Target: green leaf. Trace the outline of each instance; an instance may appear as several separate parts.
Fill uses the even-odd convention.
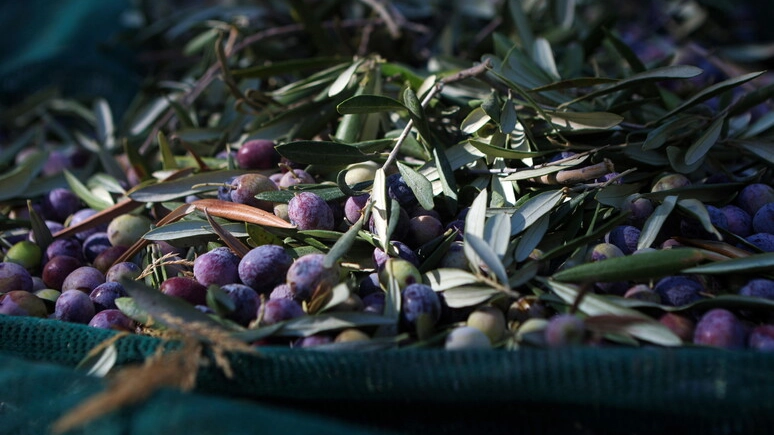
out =
[[[560,105],[560,107],[565,107],[586,99],[590,99],[639,84],[672,79],[685,79],[694,77],[700,75],[703,71],[702,69],[694,66],[684,65],[672,65],[648,70],[631,76],[625,79],[621,80],[597,90],[583,95],[567,103]]]
[[[115,344],[111,344],[95,354],[90,353],[79,362],[75,368],[78,370],[84,370],[88,376],[105,377],[115,365],[117,361],[118,352]]]
[[[262,192],[256,195],[256,199],[272,202],[288,203],[296,194],[302,191],[308,191],[316,194],[326,201],[338,200],[341,199],[346,198],[347,195],[337,186],[318,184],[310,185],[297,185],[286,190],[270,191]]]
[[[444,299],[444,303],[451,308],[463,308],[476,306],[485,303],[503,292],[493,288],[482,286],[462,286],[445,290],[443,293]]]
[[[186,142],[210,142],[219,140],[223,137],[224,133],[222,130],[215,128],[184,128],[186,129],[181,129],[175,132],[175,135],[182,140]]]
[[[601,204],[617,208],[621,208],[623,203],[629,196],[638,192],[639,191],[639,187],[633,184],[612,184],[602,188],[595,194],[594,198]]]
[[[500,282],[507,285],[508,279],[505,268],[497,254],[483,239],[475,235],[465,233],[463,236],[464,240],[466,246],[470,245],[473,250],[490,272],[496,276]],[[473,263],[479,265],[480,268],[481,264],[478,263]]]
[[[253,247],[271,244],[282,246],[283,244],[283,239],[270,232],[265,228],[259,225],[252,224],[248,224],[245,225],[249,241]],[[235,236],[239,237],[241,236],[233,232],[233,230],[229,229],[229,223],[221,226],[232,232]]]
[[[151,321],[150,317],[146,311],[136,304],[133,298],[129,297],[120,297],[115,300],[116,307],[123,313],[132,319],[144,325],[148,325]]]
[[[760,71],[746,74],[717,83],[706,88],[694,95],[677,107],[664,115],[654,122],[656,124],[672,117],[676,114],[684,111],[719,94],[741,85],[762,75],[765,71]]]
[[[562,282],[576,282],[581,283],[627,281],[634,281],[644,279],[652,279],[673,274],[699,263],[706,258],[701,250],[692,248],[680,248],[647,252],[621,257],[610,258],[592,263],[586,263],[557,272],[552,276],[552,280]]]
[[[556,66],[554,57],[549,41],[542,37],[536,37],[533,43],[532,55],[537,65],[538,65],[549,75],[555,80],[559,80],[560,76]]]
[[[484,231],[484,239],[492,249],[498,256],[501,260],[505,256],[510,240],[510,235],[511,219],[504,213],[498,213],[486,220]]]
[[[738,132],[738,136],[741,138],[753,138],[760,135],[774,127],[774,112],[767,112],[750,125],[745,125],[738,129],[733,129]],[[736,118],[749,122],[749,118],[746,116],[740,116]]]
[[[433,194],[432,183],[423,176],[410,167],[398,161],[397,163],[398,168],[404,180],[416,197],[423,208],[427,210],[432,210],[434,206],[433,199]]]
[[[720,136],[723,125],[725,120],[725,116],[721,116],[713,122],[704,132],[687,150],[685,156],[685,162],[688,166],[696,163],[703,158],[707,153],[717,142]]]
[[[363,59],[361,59],[352,63],[345,71],[340,74],[337,78],[331,85],[328,91],[328,96],[331,97],[337,95],[346,89],[346,88],[352,80],[357,70],[363,62]]]
[[[499,120],[500,127],[500,131],[504,134],[509,134],[513,132],[516,128],[519,123],[516,109],[514,103],[512,99],[508,98],[503,104],[501,111],[501,116]]]
[[[209,341],[208,337],[198,332],[200,330],[209,330],[216,333],[222,333],[226,331],[223,326],[204,313],[198,310],[182,299],[166,295],[156,289],[149,288],[144,284],[134,280],[123,278],[118,281],[136,304],[156,321],[172,329],[188,334],[192,334],[205,341]]]
[[[482,102],[480,106],[488,116],[491,120],[499,121],[501,114],[501,109],[502,105],[501,100],[498,93],[493,90]]]
[[[339,259],[346,255],[349,250],[354,243],[363,225],[363,216],[360,218],[340,237],[338,239],[330,250],[326,255],[324,262],[324,267],[330,268],[339,261]]]
[[[682,199],[677,202],[677,207],[683,211],[686,212],[695,218],[699,220],[705,230],[715,235],[718,240],[722,240],[722,236],[712,224],[707,210],[704,204],[700,200],[690,199]]]
[[[313,141],[304,140],[298,141],[290,142],[276,146],[275,149],[283,156],[294,162],[300,163],[322,165],[343,165],[367,161],[373,158],[373,155],[364,154],[359,148],[354,146],[336,142],[322,141]]]
[[[510,287],[515,288],[522,286],[536,277],[540,267],[540,262],[536,260],[530,260],[521,265],[510,277],[508,283]]]
[[[434,160],[429,162],[418,171],[434,184],[434,194],[438,194],[442,192],[448,194],[444,189],[447,184],[452,185],[449,183],[444,183],[440,180],[448,176],[453,176],[453,170],[472,163],[486,156],[467,142],[462,142],[449,148],[442,152],[438,152],[436,147],[433,151]],[[456,196],[456,190],[452,190],[450,193]],[[448,167],[449,174],[446,173],[446,167]],[[443,157],[443,162],[439,161]]]
[[[232,312],[236,309],[235,301],[229,297],[228,294],[217,285],[210,285],[207,289],[206,298],[207,306],[220,315]]]
[[[414,126],[424,140],[424,142],[432,147],[433,139],[430,127],[424,113],[424,109],[421,104],[421,103],[416,94],[411,88],[406,88],[403,93],[403,101],[414,123]]]
[[[650,247],[657,237],[663,224],[673,209],[677,202],[678,196],[674,195],[670,195],[665,198],[659,206],[655,208],[653,212],[648,218],[644,224],[638,241],[637,249],[642,249],[648,247]]]
[[[317,57],[311,58],[294,59],[274,62],[267,65],[263,65],[239,69],[235,69],[231,70],[231,75],[236,78],[266,78],[278,76],[278,75],[334,66],[339,65],[343,67],[342,59],[337,57]]]
[[[453,288],[476,283],[479,281],[477,277],[471,273],[460,269],[450,268],[440,268],[429,271],[424,274],[424,281],[436,291],[444,291]]]
[[[626,61],[634,72],[638,73],[642,73],[646,71],[646,67],[638,57],[631,47],[614,33],[604,26],[601,29],[605,36],[605,37],[622,58]]]
[[[380,95],[356,95],[345,100],[337,106],[338,113],[343,114],[370,113],[375,113],[389,111],[394,111],[407,110],[406,106],[399,101],[392,98]]]
[[[32,233],[35,239],[35,243],[40,246],[41,250],[45,252],[47,248],[54,240],[51,232],[44,220],[34,208],[31,200],[27,200],[27,208],[28,210]]]
[[[774,144],[770,141],[759,140],[757,141],[746,141],[737,143],[740,148],[764,160],[770,164],[774,164]]]
[[[482,106],[479,106],[470,111],[460,124],[460,130],[465,133],[469,134],[473,134],[486,125],[491,119]]]
[[[738,116],[758,105],[774,97],[774,84],[768,84],[750,92],[746,92],[729,108],[728,113],[730,117]]]
[[[515,235],[526,229],[536,222],[541,217],[552,211],[563,199],[564,194],[561,188],[540,193],[531,198],[522,204],[514,213],[511,218],[511,235]]]
[[[520,262],[525,261],[542,240],[549,228],[549,215],[546,214],[537,219],[534,225],[529,226],[522,236],[514,252],[514,257],[515,261]]]
[[[370,153],[379,152],[392,147],[396,142],[396,140],[392,138],[386,138],[382,139],[378,139],[356,142],[350,143],[348,144],[357,148],[361,151],[365,153]]]
[[[704,156],[694,163],[689,165],[685,163],[686,159],[686,149],[675,146],[667,146],[666,150],[670,165],[674,171],[684,174],[689,174],[699,169],[704,162]]]
[[[499,157],[507,159],[521,159],[537,157],[552,153],[553,151],[536,152],[530,151],[523,151],[497,147],[476,139],[469,139],[468,142],[473,146],[488,156],[493,157]]]
[[[84,185],[68,170],[64,168],[63,173],[65,178],[71,190],[89,207],[98,211],[102,210],[111,206],[114,204],[95,194]]]
[[[211,171],[199,173],[191,176],[163,182],[156,183],[138,187],[128,193],[128,196],[138,202],[163,202],[170,201],[187,196],[215,190],[218,188],[217,184],[221,184],[226,182],[231,177],[237,176],[245,173],[245,170],[223,170],[219,171]]]
[[[686,269],[680,273],[693,274],[727,274],[746,273],[750,274],[755,273],[764,273],[774,271],[774,253],[769,252],[751,255],[746,257],[714,262]]]
[[[441,150],[439,146],[432,149],[434,162],[437,166],[439,178],[441,185],[441,189],[444,195],[446,202],[447,209],[451,210],[455,210],[457,205],[457,188],[453,168],[447,156],[447,151]],[[434,188],[434,195],[435,193],[435,186]]]
[[[98,98],[94,103],[94,111],[96,123],[96,133],[97,141],[102,144],[103,148],[107,150],[111,150],[115,148],[115,129],[112,114],[109,105],[106,100],[102,98]]]
[[[168,141],[166,137],[162,131],[159,131],[157,138],[162,158],[163,169],[168,170],[173,170],[178,168],[174,153],[172,151]]]
[[[603,129],[601,130],[609,129],[621,123],[625,119],[620,115],[607,112],[568,112],[544,111],[550,118],[550,122],[554,125],[567,130]]]
[[[34,178],[40,173],[46,161],[47,157],[45,153],[38,151],[29,155],[23,160],[21,164],[15,166],[12,170],[0,175],[0,202],[23,195]]]
[[[504,180],[509,181],[513,181],[534,178],[572,168],[579,165],[589,158],[589,154],[580,154],[568,159],[565,159],[561,162],[555,162],[532,168],[524,169],[504,177]]]
[[[620,80],[610,78],[598,77],[584,77],[580,78],[576,78],[563,80],[529,90],[532,92],[538,92],[562,90],[566,89],[583,88],[612,83],[616,83]]]
[[[376,172],[375,175],[371,199],[373,204],[372,213],[376,235],[381,246],[385,251],[389,245],[388,224],[388,200],[386,184],[386,176],[383,168],[379,168]]]
[[[656,320],[632,309],[619,306],[596,294],[591,293],[585,295],[578,305],[578,309],[586,315],[593,316],[611,315],[632,318],[641,319],[641,322],[632,323],[624,327],[624,331],[634,337],[646,341],[664,346],[679,346],[683,342],[670,329]],[[576,286],[564,284],[550,280],[545,281],[553,292],[568,304],[574,304],[579,295],[579,290]]]
[[[520,40],[522,48],[529,53],[534,45],[534,36],[531,28],[529,19],[524,11],[522,7],[522,2],[519,0],[508,0],[508,8]]]
[[[190,39],[183,48],[182,51],[185,56],[192,56],[202,51],[213,44],[216,40],[220,31],[216,28],[210,28]]]
[[[315,314],[317,315],[344,302],[351,296],[351,291],[346,282],[342,282],[332,287],[330,297],[327,301],[324,306],[317,310]]]
[[[465,218],[465,222],[463,234],[464,237],[473,236],[480,238],[484,237],[485,222],[486,216],[486,210],[487,192],[485,188],[477,196],[471,205]],[[476,269],[481,261],[472,246],[465,242],[463,250],[470,263],[476,265]]]
[[[655,192],[651,192],[643,193],[642,196],[656,201],[663,201],[666,197],[674,195],[684,199],[692,198],[710,204],[725,202],[733,196],[737,194],[740,189],[744,187],[744,183],[720,183],[716,184],[697,184],[684,187]]]
[[[335,312],[331,313],[323,313],[311,316],[302,316],[286,321],[275,335],[281,336],[304,337],[328,331],[340,330],[347,328],[357,328],[373,326],[389,326],[395,323],[395,320],[386,316],[382,316],[368,313],[356,312]]]
[[[658,149],[666,143],[678,131],[682,129],[698,122],[697,118],[692,116],[681,116],[679,117],[674,117],[658,127],[648,132],[646,139],[642,145],[641,149],[645,151]]]

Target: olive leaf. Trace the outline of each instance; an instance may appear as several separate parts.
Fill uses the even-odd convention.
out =
[[[235,177],[246,172],[242,170],[219,170],[199,173],[190,176],[169,181],[159,182],[152,184],[138,187],[128,192],[128,196],[132,199],[139,202],[165,202],[191,195],[216,190],[219,184],[225,183],[231,177]]]
[[[523,231],[528,228],[540,218],[548,213],[562,201],[564,194],[561,189],[557,189],[540,193],[531,198],[516,209],[511,218],[511,235],[515,235]]]
[[[326,165],[343,165],[368,161],[374,157],[368,154],[364,154],[358,147],[337,142],[321,141],[309,141],[303,140],[290,142],[278,145],[275,148],[281,155],[292,161],[299,163]]]
[[[436,291],[444,291],[452,288],[459,287],[478,282],[479,278],[469,272],[460,269],[448,268],[438,268],[430,271],[424,274],[424,280]]]
[[[70,188],[86,205],[95,210],[100,211],[115,204],[95,194],[81,182],[77,177],[72,174],[69,170],[65,169],[63,172],[65,178]]]
[[[546,110],[545,112],[549,118],[548,120],[554,125],[563,129],[570,130],[599,129],[603,130],[612,128],[619,124],[624,120],[623,116],[617,114],[606,112],[563,112]]]
[[[391,111],[407,110],[406,106],[398,100],[381,95],[356,95],[345,100],[336,107],[339,114],[373,113]]]
[[[376,234],[382,249],[386,250],[389,244],[388,223],[388,200],[386,184],[386,177],[383,168],[379,168],[375,174],[373,189],[371,196],[372,204],[372,215]]]
[[[621,257],[608,258],[600,261],[582,264],[555,273],[551,279],[557,282],[573,282],[580,283],[607,282],[652,279],[673,274],[687,268],[698,264],[707,258],[702,250],[691,248],[682,248],[647,252]]]
[[[170,296],[137,281],[125,278],[121,278],[119,282],[130,296],[135,304],[156,321],[170,328],[186,333],[191,333],[203,340],[207,340],[214,334],[227,332],[224,326],[182,299]]]
[[[486,210],[487,190],[482,190],[477,196],[471,205],[465,219],[463,237],[466,238],[470,236],[474,236],[480,238],[484,237]],[[464,243],[464,252],[470,263],[479,267],[480,259],[475,250],[469,243]]]
[[[677,207],[681,210],[691,215],[698,220],[706,231],[714,235],[718,240],[722,240],[722,236],[712,224],[709,214],[704,204],[700,201],[690,198],[678,200]]]
[[[498,147],[476,139],[472,138],[467,141],[477,149],[488,156],[493,157],[499,157],[507,159],[521,159],[544,156],[550,152],[542,152],[524,151]]]
[[[116,364],[118,357],[118,352],[114,343],[111,344],[103,348],[95,354],[89,353],[84,359],[80,361],[75,369],[84,370],[88,376],[105,377]]]
[[[504,213],[498,213],[486,219],[484,230],[483,238],[497,255],[502,259],[505,255],[510,241],[509,239],[511,222],[510,218]]]
[[[330,268],[339,261],[338,260],[347,253],[356,239],[363,226],[364,220],[366,215],[362,215],[335,243],[326,255],[324,262],[324,267]],[[370,215],[370,210],[366,213]]]
[[[492,118],[486,112],[483,107],[479,106],[470,111],[466,117],[465,117],[460,125],[460,130],[471,135],[475,133],[489,122]]]
[[[364,60],[361,59],[354,62],[345,70],[336,79],[330,86],[328,90],[328,96],[332,97],[342,92],[350,83],[355,75],[356,71],[362,64]]]
[[[443,291],[444,303],[451,308],[463,308],[477,306],[487,302],[497,296],[502,294],[502,292],[491,287],[481,286],[460,286]]]
[[[401,174],[403,179],[414,194],[422,207],[427,210],[434,209],[432,183],[425,177],[408,166],[400,162],[397,162],[398,169]]]
[[[746,74],[728,79],[710,86],[697,93],[681,104],[660,117],[652,124],[657,124],[702,102],[722,93],[754,79],[762,75],[764,71],[759,71]]]
[[[546,214],[537,219],[535,223],[527,228],[524,232],[519,241],[514,252],[514,260],[520,262],[525,261],[543,239],[549,228],[550,216]]]
[[[677,195],[670,195],[665,198],[659,206],[655,208],[653,212],[647,219],[644,224],[638,240],[637,249],[641,249],[650,247],[657,237],[664,223],[676,204],[678,197]]]
[[[195,220],[184,220],[168,224],[154,228],[147,232],[142,238],[152,241],[172,241],[177,243],[184,242],[192,246],[205,240],[212,240],[215,235],[215,233],[210,224],[204,220],[197,219]],[[235,237],[243,238],[248,236],[249,232],[245,230],[245,225],[242,223],[229,222],[220,225],[223,230],[228,232]]]
[[[716,144],[720,136],[723,125],[725,121],[725,116],[721,116],[716,119],[692,145],[686,150],[685,157],[685,162],[688,166],[696,163],[705,156],[710,149]]]
[[[595,91],[587,93],[569,102],[563,104],[558,107],[565,107],[579,102],[586,99],[590,99],[643,83],[660,81],[670,79],[685,79],[694,77],[702,73],[702,69],[694,66],[686,65],[673,65],[670,66],[655,68],[632,75],[624,79],[616,81]]]
[[[627,318],[639,319],[641,322],[632,322],[622,327],[623,331],[639,339],[664,346],[679,346],[683,342],[670,329],[656,320],[632,309],[619,306],[596,294],[585,294],[578,305],[578,309],[589,316],[612,315]],[[560,283],[551,279],[545,281],[552,292],[558,296],[568,304],[574,304],[581,291],[574,285]]]
[[[480,263],[474,263],[480,266],[484,266],[492,273],[496,276],[501,283],[508,284],[508,279],[507,274],[501,261],[496,252],[481,238],[475,235],[464,233],[465,246],[470,245],[474,253],[480,259]]]
[[[723,261],[718,261],[685,269],[680,272],[690,274],[720,274],[743,273],[764,273],[774,271],[774,253],[760,253],[741,258],[736,258]]]
[[[669,139],[682,129],[683,129],[697,122],[696,116],[676,116],[675,117],[648,132],[647,136],[641,147],[644,151],[657,149],[664,145]]]
[[[0,201],[3,201],[14,198],[23,194],[33,179],[38,176],[46,161],[46,154],[42,152],[38,151],[26,157],[20,164],[15,166],[12,170],[0,175]]]

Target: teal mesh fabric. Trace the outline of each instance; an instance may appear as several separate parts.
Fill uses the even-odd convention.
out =
[[[239,422],[220,418],[219,407],[230,408],[233,401],[246,408],[277,409],[294,415],[293,424],[351,425],[353,430],[424,434],[515,433],[646,433],[683,431],[716,434],[774,432],[774,355],[744,351],[734,352],[694,348],[670,349],[578,348],[562,350],[479,351],[407,350],[363,352],[329,352],[279,348],[260,348],[260,355],[231,355],[236,377],[228,379],[214,366],[202,368],[195,395],[170,391],[155,395],[150,401],[127,409],[86,431],[97,434],[130,433],[139,422],[168,419],[165,403],[172,402],[181,416],[190,413],[192,418],[217,420],[223,431],[195,433],[239,433]],[[21,391],[45,384],[52,394],[65,394],[70,404],[88,395],[74,391],[98,391],[101,381],[78,374],[73,368],[90,349],[113,333],[50,320],[0,317],[0,350],[4,363],[3,383],[16,382],[9,374],[24,367],[41,367],[43,377],[35,382],[35,370],[25,374],[25,383],[12,388],[0,387],[0,403],[18,402]],[[142,360],[158,347],[159,339],[129,335],[116,342],[120,364]],[[16,433],[37,433],[23,425],[28,417],[22,406],[5,407],[2,416],[19,428]],[[65,409],[59,400],[56,407],[37,402],[41,413],[53,418]],[[49,374],[51,370],[63,373],[61,381]],[[201,410],[203,402],[209,403],[206,416]]]
[[[0,103],[10,105],[36,91],[47,89],[56,89],[66,96],[92,99],[98,97],[106,98],[119,116],[137,92],[140,77],[135,71],[134,59],[129,47],[119,42],[120,32],[128,30],[121,25],[121,16],[129,6],[129,0],[64,0],[58,1],[27,0],[23,1],[5,1],[0,8],[0,24],[4,34],[0,41]]]

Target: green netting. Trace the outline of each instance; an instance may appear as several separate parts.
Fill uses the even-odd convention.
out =
[[[231,355],[236,377],[228,380],[215,366],[202,368],[195,395],[169,391],[154,395],[150,401],[107,416],[76,433],[105,434],[141,433],[154,425],[191,422],[191,433],[222,433],[261,432],[260,428],[244,422],[253,422],[256,414],[267,413],[278,427],[294,426],[293,433],[334,432],[345,428],[352,433],[386,430],[402,433],[641,433],[685,431],[717,434],[774,432],[774,355],[744,351],[727,351],[692,348],[672,349],[652,348],[632,349],[583,347],[559,350],[523,349],[519,351],[451,351],[424,349],[364,352],[319,351],[263,347],[259,356]],[[68,407],[104,386],[101,380],[82,375],[73,368],[91,348],[113,333],[51,320],[0,317],[0,332],[3,367],[0,394],[4,424],[18,434],[41,433],[44,422],[50,423]],[[161,342],[151,337],[127,336],[116,342],[120,364],[138,361],[151,354]],[[43,418],[43,422],[31,420],[31,413]]]
[[[3,2],[0,19],[3,36],[0,40],[0,104],[14,104],[20,99],[42,89],[56,89],[64,95],[90,99],[101,97],[108,99],[117,115],[126,107],[137,92],[140,76],[136,72],[134,54],[117,39],[122,31],[128,31],[121,24],[121,16],[128,8],[130,1],[69,0],[65,1],[28,0],[16,2]]]

